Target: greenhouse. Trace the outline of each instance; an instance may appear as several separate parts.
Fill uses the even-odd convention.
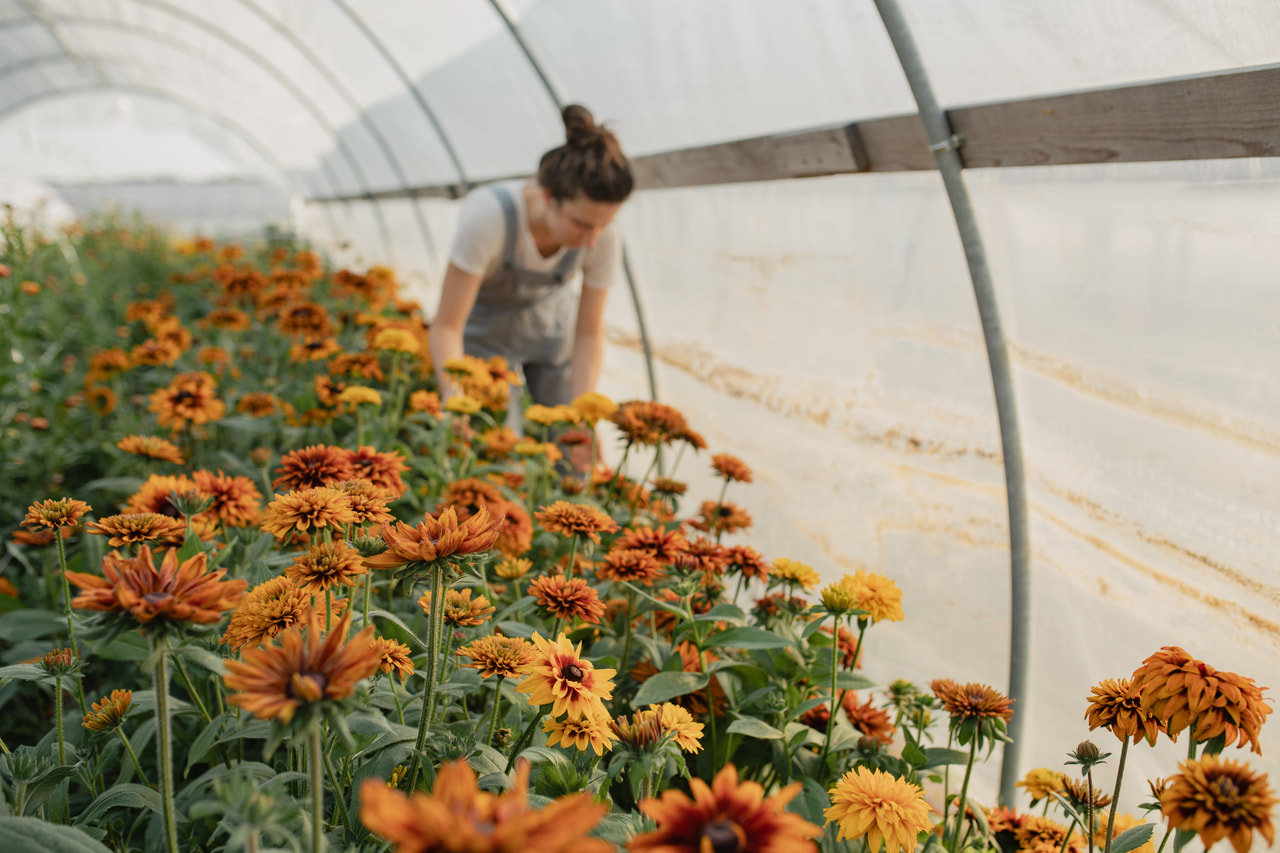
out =
[[[1280,671],[1280,29],[1280,6],[1259,0],[797,0],[0,0],[0,485],[11,497],[0,525],[0,840],[16,851],[652,851],[664,853],[1132,853],[1272,846],[1280,799],[1280,724],[1270,722]]]

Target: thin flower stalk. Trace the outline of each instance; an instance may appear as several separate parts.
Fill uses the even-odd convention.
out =
[[[834,618],[831,662],[830,695],[831,708],[828,724],[825,731],[823,747],[819,764],[824,768],[829,753],[830,745],[837,718],[837,712],[840,704],[837,689],[837,682],[839,667],[839,634],[840,614],[833,614]],[[724,485],[727,486],[727,478]]]
[[[350,829],[351,823],[345,800],[341,793],[345,787],[340,782],[329,754],[322,750],[323,762],[334,792],[334,799],[340,822],[344,830]]]
[[[312,801],[311,853],[321,853],[323,846],[323,833],[324,825],[323,802],[324,796],[322,771],[323,757],[319,720],[314,720],[311,724],[309,733],[310,753],[309,759],[310,789]]]
[[[959,797],[955,828],[952,834],[952,853],[959,853],[960,848],[959,843],[960,830],[964,821],[965,809],[967,802],[967,793],[970,781],[972,769],[975,762],[977,746],[980,738],[975,734],[970,743],[970,751],[966,765],[966,769]]]
[[[408,792],[416,791],[421,762],[421,754],[425,746],[427,732],[434,706],[441,626],[444,614],[443,573],[439,566],[432,571],[432,591],[430,606],[426,680],[416,742],[409,769],[405,776]]]
[[[55,676],[55,707],[56,723],[60,765],[66,765],[64,738],[63,711],[63,703],[62,676]]]
[[[497,675],[496,684],[494,694],[494,701],[490,725],[485,744],[491,746],[497,729],[497,724],[500,717],[501,694],[501,690],[504,679],[502,675]]]
[[[1117,809],[1129,743],[1129,737],[1122,738],[1122,748],[1118,761],[1116,779],[1106,830],[1106,840],[1104,853],[1111,853],[1113,828]]]
[[[157,741],[158,745],[162,808],[167,853],[178,853],[172,762],[172,741],[168,692],[167,641],[162,637],[154,642],[157,658],[154,670],[154,687],[157,717]]]
[[[1086,772],[1086,793],[1087,797],[1086,808],[1086,833],[1088,853],[1093,853],[1094,821],[1094,791],[1092,783],[1092,767]]]
[[[59,559],[69,644],[73,652],[78,658],[79,652],[74,633],[73,626],[70,585],[67,575],[68,567],[65,546],[60,529],[55,529],[55,538]],[[89,706],[84,690],[83,679],[76,679],[77,697],[82,715],[87,715]]]
[[[130,741],[124,732],[122,727],[116,727],[116,733],[120,738],[131,761],[135,771],[142,783],[148,787],[153,787],[147,778],[142,768]]]

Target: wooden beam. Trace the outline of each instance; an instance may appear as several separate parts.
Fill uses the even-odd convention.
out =
[[[1280,65],[1248,70],[952,109],[947,112],[953,130],[964,138],[961,152],[966,168],[985,168],[1280,156]],[[933,170],[936,165],[918,116],[906,115],[752,138],[633,158],[639,190],[804,178],[832,174]],[[414,197],[459,197],[464,190],[456,184],[315,201],[350,201]]]

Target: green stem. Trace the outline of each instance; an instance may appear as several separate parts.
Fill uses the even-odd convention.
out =
[[[576,554],[578,547],[579,534],[575,533],[572,538],[570,559],[568,565],[567,576],[571,578],[575,576],[574,571],[576,559]]]
[[[1077,819],[1073,818],[1068,828],[1059,850],[1059,853],[1065,853],[1074,829],[1079,826],[1079,822]]]
[[[1187,760],[1192,762],[1196,757],[1195,723],[1194,719],[1188,727],[1188,751]]]
[[[824,737],[823,747],[820,758],[820,764],[825,774],[825,767],[832,737],[832,733],[837,721],[837,689],[839,650],[838,635],[840,616],[833,614],[834,618],[831,660],[830,694],[831,704],[830,714]]]
[[[705,653],[700,647],[698,651],[701,671],[708,674],[708,679],[706,689],[706,694],[708,709],[708,718],[711,744],[710,753],[712,761],[713,770],[719,770],[716,766],[718,741],[715,710],[711,686],[714,675],[710,675]],[[692,622],[692,614],[690,610],[690,619]]]
[[[352,828],[344,797],[342,795],[343,786],[341,786],[330,757],[327,752],[322,752],[324,764],[333,788],[335,803],[343,829],[346,831]]]
[[[177,672],[189,694],[194,700],[203,720],[206,725],[213,720],[200,696],[195,689],[192,681],[190,678],[180,657],[175,657],[174,662],[177,668]]]
[[[122,741],[131,760],[136,773],[145,786],[152,787],[146,777],[130,742],[121,727],[115,730]]]
[[[1091,769],[1086,774],[1086,782],[1087,786],[1086,791],[1087,796],[1086,805],[1086,827],[1085,827],[1087,847],[1088,853],[1093,853],[1094,821],[1094,796],[1092,782],[1092,774]]]
[[[323,830],[324,826],[323,803],[324,794],[322,776],[323,757],[319,721],[315,720],[311,724],[309,736],[310,746],[309,770],[310,774],[310,790],[312,797],[312,853],[321,853],[323,846]]]
[[[405,725],[403,710],[395,683],[395,679],[394,672],[388,676],[390,689],[392,693],[400,725]]]
[[[62,677],[58,675],[55,679],[55,708],[59,755],[59,762],[61,766],[66,764],[65,756],[64,733],[63,718]]]
[[[434,702],[435,686],[439,652],[439,640],[438,623],[443,619],[443,579],[441,567],[434,567],[432,571],[432,592],[428,641],[426,685],[424,693],[415,748],[410,760],[410,766],[406,776],[409,792],[416,791],[421,763],[421,753],[424,748]]]
[[[501,700],[501,689],[504,678],[499,674],[494,693],[494,704],[489,731],[484,744],[491,746],[496,732]]]
[[[1112,837],[1115,817],[1117,809],[1129,743],[1129,737],[1123,737],[1122,742],[1122,750],[1118,760],[1116,781],[1107,824],[1104,853],[1111,853]]]
[[[154,681],[157,716],[157,739],[159,754],[162,806],[167,853],[178,853],[172,765],[172,746],[168,690],[167,641],[162,638],[156,641],[158,656],[154,672]]]
[[[369,625],[369,616],[371,597],[371,593],[373,582],[373,575],[371,570],[365,574],[363,612],[363,625]]]
[[[332,592],[330,587],[326,587],[324,591],[325,597],[325,627],[326,635],[331,630],[332,610]]]
[[[1172,826],[1167,828],[1156,853],[1163,853],[1166,844],[1173,832]]]
[[[614,491],[626,462],[629,453],[632,446],[632,442],[628,441],[624,448],[623,454],[606,489],[605,510],[608,511],[615,497]]]
[[[715,517],[716,543],[719,543],[724,531],[720,519],[725,497],[730,480],[726,477],[722,485],[721,491],[716,504],[715,513]]]
[[[525,746],[533,737],[538,725],[545,715],[547,706],[539,706],[537,712],[520,737],[513,747],[508,759],[508,763],[504,772],[509,773],[513,767],[517,758]]]
[[[972,768],[975,761],[977,745],[979,738],[975,732],[971,742],[971,746],[958,804],[955,832],[953,837],[957,843],[953,847],[953,853],[958,853],[959,849],[958,843],[960,835],[960,828],[963,823],[967,797],[967,792],[970,781]]]
[[[64,542],[61,535],[61,529],[54,529],[55,537],[61,570],[61,574],[64,598],[64,604],[69,642],[74,653],[79,656],[78,647],[74,636],[72,616],[70,585],[67,576],[68,567]]]

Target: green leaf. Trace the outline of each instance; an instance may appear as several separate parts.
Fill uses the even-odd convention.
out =
[[[100,478],[87,483],[82,489],[86,491],[99,490],[107,492],[115,492],[121,494],[128,494],[139,491],[144,481],[140,477],[114,477]]]
[[[875,682],[865,677],[852,672],[842,671],[837,674],[836,684],[838,689],[864,689],[875,686]]]
[[[161,813],[162,803],[159,792],[143,785],[126,783],[115,785],[102,794],[83,812],[76,819],[76,824],[91,824],[107,811],[112,808],[148,809],[157,813]]]
[[[60,783],[78,773],[78,765],[72,764],[52,767],[42,773],[28,785],[27,796],[24,805],[24,811],[32,811],[49,799],[57,788]]]
[[[184,645],[171,650],[173,654],[189,659],[210,672],[219,675],[225,675],[224,659],[205,648],[194,645]]]
[[[827,615],[824,611],[823,618],[815,619],[806,625],[802,633],[802,639],[808,640],[810,636],[819,631],[822,626],[825,623]]]
[[[47,610],[33,608],[10,613],[0,620],[0,639],[12,643],[22,640],[34,639],[55,633],[65,628],[65,621],[63,616]]]
[[[742,717],[732,722],[727,728],[727,732],[739,734],[758,739],[765,740],[781,739],[784,734],[772,726],[754,717]]]
[[[802,789],[795,798],[787,805],[787,811],[800,815],[806,820],[820,827],[826,823],[824,812],[831,805],[827,790],[816,780],[807,776],[802,776],[800,780],[802,784]]]
[[[1121,833],[1112,840],[1111,853],[1129,853],[1146,843],[1153,836],[1154,826],[1150,824],[1140,824]]]
[[[11,678],[20,681],[36,681],[53,678],[38,664],[15,664],[7,666],[0,667],[0,679]]]
[[[31,817],[2,817],[0,821],[0,848],[9,853],[111,853],[110,849],[77,828],[56,825]]]
[[[496,627],[500,628],[505,635],[527,639],[531,638],[534,632],[534,628],[523,623],[508,621],[502,621],[497,623]]]
[[[752,627],[737,627],[714,633],[707,640],[705,646],[709,648],[714,647],[727,647],[747,650],[754,649],[762,649],[785,648],[791,645],[790,641],[768,630]]]
[[[228,723],[235,726],[235,719],[233,715],[223,713],[213,718],[204,728],[189,748],[187,762],[183,772],[184,779],[188,776],[193,766],[202,762],[210,751]]]
[[[926,753],[913,743],[906,743],[902,750],[901,757],[915,768],[920,769],[926,767],[928,759]]]
[[[923,767],[927,769],[947,765],[966,765],[968,760],[968,753],[964,751],[951,749],[930,747],[923,750],[927,760]],[[903,755],[905,756],[905,749]]]
[[[711,621],[742,622],[746,621],[746,614],[742,608],[736,605],[727,603],[722,603],[714,606],[706,613],[694,615],[694,621]]]
[[[427,646],[417,636],[400,618],[385,610],[372,610],[370,613],[370,619],[380,619],[391,622],[396,625],[422,650],[426,650]]]
[[[1175,829],[1174,848],[1174,853],[1180,853],[1184,846],[1196,837],[1197,833],[1193,830]]]
[[[1222,752],[1226,745],[1226,734],[1224,732],[1205,742],[1202,756],[1218,755]]]
[[[650,704],[660,703],[704,688],[708,682],[709,676],[701,673],[671,672],[661,672],[650,677],[640,688],[633,700],[633,708],[643,708]]]

